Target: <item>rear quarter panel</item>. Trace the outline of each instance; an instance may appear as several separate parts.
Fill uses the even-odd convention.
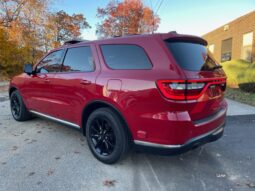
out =
[[[162,111],[178,111],[179,104],[174,104],[175,102],[171,101],[172,104],[170,108],[166,103],[166,101],[160,94],[156,86],[156,80],[163,79],[183,79],[184,75],[180,68],[175,64],[173,59],[167,54],[162,40],[160,37],[154,38],[144,37],[142,38],[132,39],[108,40],[103,43],[97,44],[97,52],[98,52],[102,70],[96,81],[97,85],[97,92],[100,100],[103,100],[108,102],[115,106],[122,114],[127,122],[135,140],[137,137],[137,131],[155,132],[155,128],[157,128],[158,124],[153,118],[157,117],[154,113],[162,113]],[[103,44],[132,44],[137,45],[143,48],[147,54],[153,66],[151,70],[112,70],[106,66],[100,47]],[[121,86],[120,90],[109,89],[107,86],[109,80],[121,80]],[[158,132],[158,137],[165,136],[164,132]],[[160,116],[158,120],[166,120],[161,117]]]

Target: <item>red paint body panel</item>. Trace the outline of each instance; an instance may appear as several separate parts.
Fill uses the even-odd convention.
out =
[[[227,106],[223,91],[218,97],[210,98],[209,92],[205,92],[202,96],[195,100],[187,101],[177,101],[166,99],[159,90],[156,84],[156,80],[177,80],[215,78],[225,78],[225,74],[216,72],[197,72],[185,71],[181,69],[165,45],[163,39],[175,37],[193,39],[204,42],[199,38],[191,36],[161,34],[136,36],[95,41],[62,47],[59,49],[65,49],[70,47],[85,46],[91,46],[93,54],[95,67],[95,72],[35,74],[30,76],[26,74],[22,74],[13,78],[9,86],[17,88],[20,92],[28,109],[33,110],[67,121],[74,123],[82,127],[82,113],[87,104],[96,101],[102,101],[110,104],[116,108],[124,118],[132,135],[133,139],[147,142],[172,145],[177,144],[182,144],[195,137],[215,129],[224,123],[226,114]],[[115,70],[109,69],[105,63],[100,47],[103,44],[134,44],[143,48],[148,56],[153,66],[151,70]],[[220,111],[222,111],[220,116],[197,124],[201,120],[209,118]]]

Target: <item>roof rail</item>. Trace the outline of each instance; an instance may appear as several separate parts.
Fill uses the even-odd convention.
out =
[[[123,36],[121,35],[113,35],[112,37],[114,38],[121,37]]]
[[[175,31],[171,31],[167,33],[174,34],[179,34]]]
[[[83,42],[88,42],[88,40],[81,40],[77,39],[74,39],[66,41],[65,40],[64,45],[66,45],[75,44]]]
[[[115,35],[111,36],[114,38],[123,37],[133,36],[138,35],[143,35],[141,34],[133,33],[135,34],[129,34],[119,35]]]

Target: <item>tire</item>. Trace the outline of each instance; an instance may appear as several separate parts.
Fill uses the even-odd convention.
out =
[[[112,109],[108,108],[100,108],[95,111],[89,116],[86,127],[86,131],[87,141],[90,149],[93,155],[100,161],[106,164],[111,164],[115,163],[119,160],[124,158],[128,154],[130,144],[130,140],[128,135],[127,128],[118,115]]]
[[[11,93],[10,99],[10,103],[11,111],[13,118],[17,121],[24,121],[28,120],[32,118],[32,114],[28,111],[18,90],[15,90],[15,91]]]

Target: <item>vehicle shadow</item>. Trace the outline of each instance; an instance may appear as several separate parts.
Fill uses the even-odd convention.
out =
[[[221,161],[225,159],[220,154],[216,152],[217,148],[221,146],[219,143],[215,145],[207,145],[177,156],[166,156],[154,155],[146,153],[141,153],[133,152],[130,157],[132,162],[132,166],[134,170],[133,179],[135,185],[141,188],[147,187],[147,190],[197,190],[195,191],[204,190],[230,190],[236,186],[229,176],[229,172]],[[143,183],[141,185],[141,178]]]
[[[23,166],[27,162],[27,166],[34,161],[41,161],[41,153],[44,152],[44,159],[41,165],[40,169],[47,169],[49,164],[46,161],[56,160],[56,156],[61,158],[55,167],[56,174],[59,170],[59,176],[62,179],[52,177],[51,183],[58,184],[59,180],[64,181],[73,178],[73,172],[79,172],[79,176],[74,178],[77,185],[84,185],[88,188],[98,185],[105,189],[104,180],[117,180],[113,190],[187,190],[201,191],[199,190],[244,190],[248,187],[240,187],[240,183],[244,182],[243,172],[236,171],[237,162],[232,157],[237,155],[239,151],[233,152],[238,149],[239,142],[231,142],[232,132],[234,133],[236,129],[227,128],[224,136],[219,140],[183,154],[174,156],[163,156],[139,152],[132,150],[127,158],[113,165],[106,165],[96,160],[90,152],[85,138],[79,130],[65,126],[43,119],[38,118],[25,122],[19,123],[14,121],[9,113],[9,116],[3,116],[11,120],[7,122],[15,125],[8,126],[7,130],[11,133],[16,133],[26,131],[22,136],[27,136],[23,138],[35,139],[38,141],[31,144],[25,144],[23,155],[20,151],[20,156],[24,157],[24,153],[37,150],[36,154],[28,155],[25,161],[19,164]],[[86,177],[87,183],[83,182]],[[19,149],[23,149],[21,145]],[[61,174],[65,174],[64,178]],[[239,135],[240,139],[243,138]]]
[[[132,150],[127,158],[113,165],[105,165],[95,159],[90,152],[86,141],[86,137],[83,136],[81,132],[73,128],[67,126],[63,126],[53,122],[42,119],[36,118],[27,123],[34,123],[36,127],[39,123],[41,127],[45,127],[49,131],[54,132],[57,136],[70,143],[73,144],[72,148],[78,150],[80,157],[84,157],[89,162],[87,165],[97,166],[94,170],[99,169],[103,172],[109,174],[110,179],[118,180],[118,184],[121,185],[120,188],[125,188],[129,190],[192,190],[193,187],[195,191],[203,190],[230,190],[233,186],[233,182],[229,178],[223,163],[224,158],[217,151],[222,143],[218,142],[212,143],[180,155],[172,156],[163,156],[139,152]],[[66,148],[71,150],[71,147]]]

